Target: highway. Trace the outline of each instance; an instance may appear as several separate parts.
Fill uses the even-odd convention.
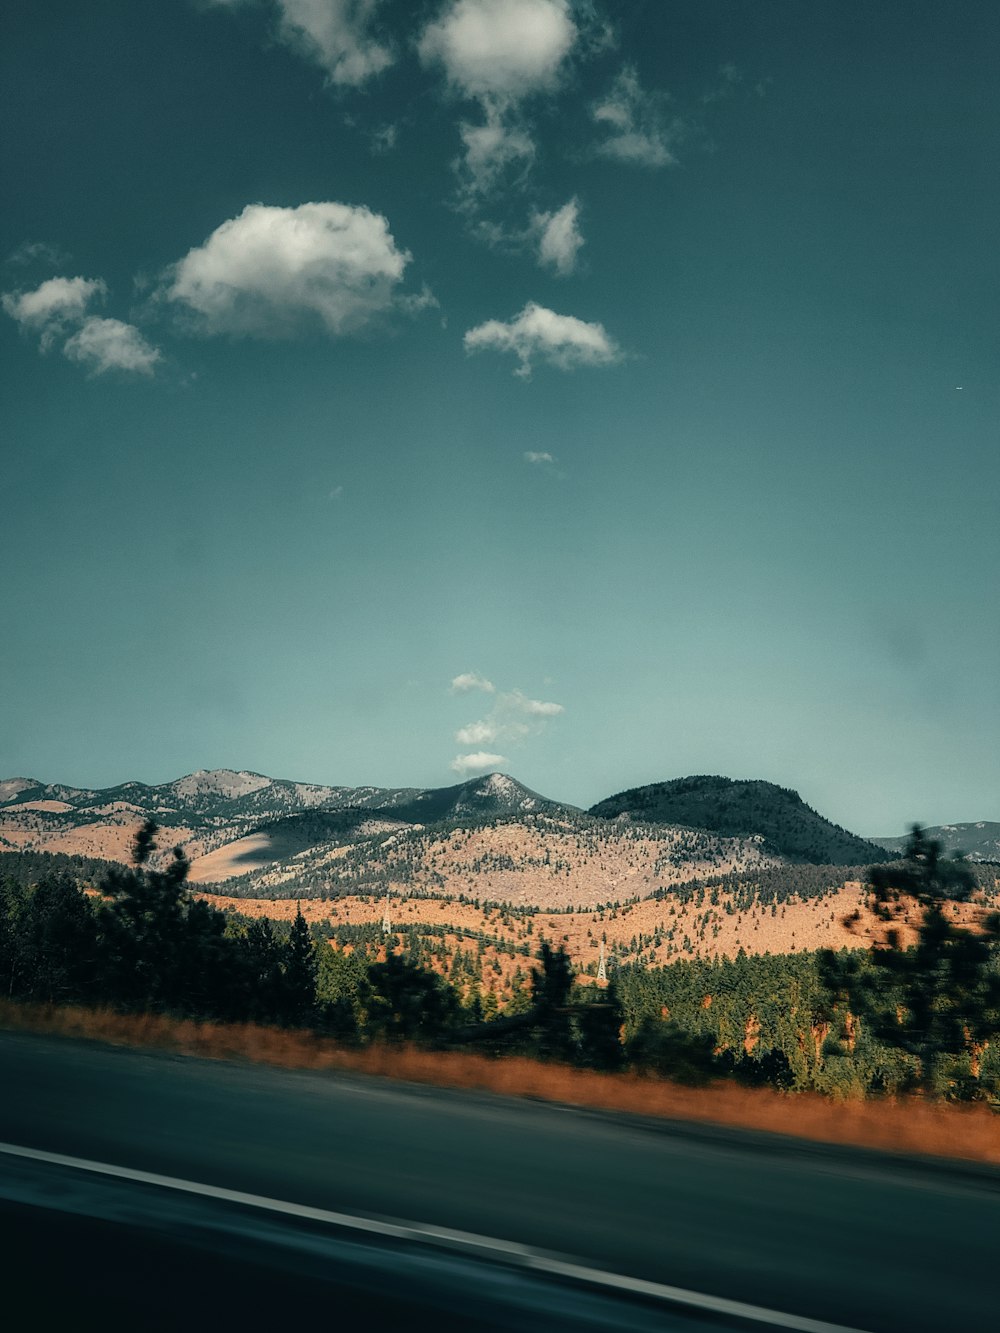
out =
[[[0,1142],[30,1155],[0,1151],[0,1229],[18,1241],[26,1273],[48,1235],[64,1237],[49,1252],[69,1253],[81,1241],[81,1218],[93,1218],[88,1237],[131,1218],[135,1245],[141,1216],[176,1213],[175,1235],[193,1235],[204,1199],[144,1178],[153,1175],[199,1187],[233,1218],[261,1218],[257,1240],[282,1222],[272,1211],[229,1194],[282,1203],[314,1237],[326,1214],[355,1219],[387,1219],[358,1237],[339,1230],[337,1266],[349,1270],[354,1242],[389,1244],[395,1285],[385,1298],[405,1300],[414,1239],[441,1229],[487,1238],[481,1245],[446,1237],[426,1262],[451,1265],[435,1286],[451,1284],[460,1312],[451,1321],[460,1328],[513,1326],[495,1305],[493,1325],[475,1314],[506,1255],[568,1256],[574,1271],[611,1273],[636,1290],[651,1282],[772,1312],[778,1327],[805,1327],[809,1319],[872,1333],[977,1328],[996,1318],[996,1247],[1000,1237],[1000,1171],[882,1156],[767,1135],[643,1120],[540,1103],[338,1074],[301,1073],[24,1035],[0,1034]],[[586,1326],[584,1317],[556,1318],[551,1311],[539,1326]],[[66,1164],[66,1157],[104,1165],[112,1174],[98,1175]],[[691,1327],[682,1307],[673,1321],[648,1326]],[[753,1326],[721,1317],[701,1328]],[[537,1271],[558,1272],[559,1258],[537,1266]],[[564,1317],[577,1298],[565,1292]]]

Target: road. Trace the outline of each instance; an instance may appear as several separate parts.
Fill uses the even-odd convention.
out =
[[[448,1091],[356,1076],[292,1072],[21,1035],[0,1034],[0,1139],[5,1143],[348,1215],[405,1219],[572,1257],[579,1265],[872,1332],[976,1328],[996,1317],[996,1244],[1000,1238],[1000,1172],[900,1159],[751,1133],[660,1123],[484,1094]],[[0,1197],[17,1197],[30,1163],[0,1154]]]

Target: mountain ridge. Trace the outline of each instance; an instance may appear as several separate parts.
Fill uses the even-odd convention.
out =
[[[233,883],[233,892],[308,896],[382,890],[389,884],[560,906],[640,897],[696,877],[717,874],[747,875],[780,864],[863,866],[887,857],[887,850],[837,827],[812,810],[790,789],[763,782],[695,776],[622,792],[585,811],[543,796],[498,771],[438,789],[328,786],[272,778],[251,770],[205,769],[156,785],[132,781],[97,790],[14,777],[0,782],[0,850],[46,851],[127,861],[137,823],[151,818],[161,826],[159,859],[179,844],[191,860],[193,883]]]

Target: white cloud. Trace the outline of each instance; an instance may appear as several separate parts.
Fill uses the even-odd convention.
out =
[[[90,303],[96,299],[103,299],[107,293],[106,283],[99,279],[53,277],[45,281],[32,291],[5,293],[2,298],[3,309],[25,329],[39,334],[43,351],[48,349],[68,325],[83,319]]]
[[[412,256],[397,247],[385,218],[365,207],[318,201],[291,208],[249,204],[239,216],[220,225],[207,240],[172,267],[163,296],[191,311],[203,332],[268,338],[286,336],[312,324],[335,336],[353,332],[398,304],[396,289]]]
[[[498,692],[492,682],[473,672],[454,677],[451,687],[453,693],[466,693],[473,690],[481,690],[495,696],[492,708],[486,716],[460,727],[455,733],[455,741],[459,746],[470,747],[503,744],[521,745],[527,738],[542,733],[548,721],[566,711],[560,703],[532,698],[519,689]],[[451,765],[454,771],[463,773],[493,769],[507,762],[504,756],[480,749],[470,753],[456,756]]]
[[[462,122],[459,128],[464,152],[455,165],[467,196],[472,197],[488,193],[495,189],[501,177],[510,169],[530,164],[535,154],[535,145],[525,128],[493,108],[488,108],[484,124]]]
[[[530,717],[544,718],[559,715],[565,711],[563,706],[557,703],[537,700],[527,697],[520,691],[516,690],[502,696],[502,705]]]
[[[162,354],[149,343],[135,326],[112,318],[89,317],[64,345],[63,351],[67,358],[84,365],[95,374],[117,371],[150,375]]]
[[[2,299],[3,308],[23,329],[39,334],[41,351],[48,352],[58,340],[64,338],[63,351],[67,359],[84,365],[95,375],[114,370],[133,373],[150,374],[162,355],[144,337],[135,326],[113,318],[104,318],[87,313],[92,302],[106,298],[108,286],[100,279],[54,277],[42,283],[35,290],[6,293]]]
[[[558,211],[536,214],[533,219],[533,230],[537,238],[537,253],[540,264],[553,268],[561,277],[572,273],[576,265],[577,253],[584,243],[579,227],[579,202],[574,197]]]
[[[464,693],[474,690],[478,690],[488,693],[494,693],[496,687],[492,682],[476,672],[466,672],[458,675],[452,679],[450,688],[453,693]]]
[[[427,26],[417,46],[424,64],[441,64],[451,85],[466,96],[492,106],[504,106],[555,85],[562,63],[573,46],[578,34],[567,0],[451,0],[438,19]]]
[[[464,746],[491,743],[497,739],[498,731],[497,724],[489,719],[484,719],[460,728],[455,735],[456,743]]]
[[[395,59],[390,46],[375,35],[374,23],[383,0],[275,0],[280,20],[279,33],[285,43],[323,68],[332,83],[343,86],[358,86],[388,67]],[[257,0],[213,0],[220,7],[234,8]]]
[[[592,118],[609,133],[595,149],[599,154],[624,162],[651,168],[665,167],[676,162],[671,146],[681,132],[680,121],[668,121],[666,112],[667,96],[660,92],[646,92],[641,88],[635,68],[627,65],[617,77],[607,97],[592,107]]]
[[[551,453],[544,451],[525,451],[523,455],[526,462],[533,465],[551,464],[555,462],[555,458]]]
[[[495,769],[502,765],[508,763],[506,757],[499,754],[482,751],[457,756],[450,763],[451,769],[461,775]]]
[[[466,332],[464,339],[465,351],[493,350],[516,355],[520,363],[515,375],[530,377],[533,359],[538,358],[562,370],[571,370],[580,366],[595,366],[611,364],[622,357],[619,348],[600,323],[589,323],[572,316],[561,315],[530,301],[515,318],[508,322],[491,320]]]
[[[424,65],[441,67],[453,92],[481,105],[483,123],[463,122],[459,128],[464,152],[456,164],[467,206],[475,205],[479,196],[496,190],[511,171],[527,169],[536,154],[535,143],[519,109],[525,98],[555,89],[563,66],[580,33],[571,15],[569,0],[450,0],[437,19],[426,27],[417,46]]]

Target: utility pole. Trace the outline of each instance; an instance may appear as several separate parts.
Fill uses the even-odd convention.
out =
[[[390,892],[387,890],[382,921],[382,930],[385,935],[393,934],[393,930],[390,913]]]
[[[600,981],[607,981],[605,946],[603,935],[600,944],[600,951],[597,978]]]

